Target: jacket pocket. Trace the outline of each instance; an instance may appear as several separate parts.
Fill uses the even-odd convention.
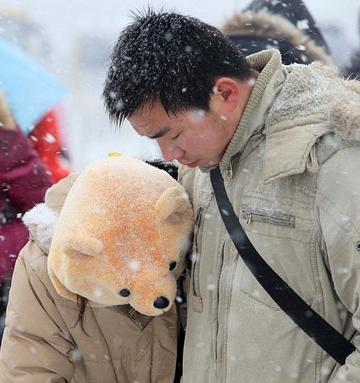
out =
[[[244,205],[242,209],[241,216],[246,226],[250,226],[252,222],[261,222],[279,226],[295,228],[295,217],[291,215],[263,208],[256,208]]]
[[[310,245],[312,236],[311,221],[304,216],[292,214],[291,208],[282,205],[283,210],[277,209],[278,205],[273,208],[267,201],[257,201],[253,204],[243,204],[240,211],[241,223],[254,247],[269,266],[283,279],[305,300],[310,300],[315,295],[311,260],[313,256]],[[240,258],[236,276],[241,292],[254,302],[275,310],[281,310],[278,306]]]

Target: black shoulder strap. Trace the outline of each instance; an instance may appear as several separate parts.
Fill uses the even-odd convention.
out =
[[[263,287],[283,311],[306,333],[331,356],[340,364],[344,364],[347,356],[355,350],[354,345],[344,337],[309,306],[264,260],[255,249],[246,235],[237,217],[229,200],[226,192],[222,175],[218,166],[209,172],[218,207],[226,228],[240,255],[249,269]]]

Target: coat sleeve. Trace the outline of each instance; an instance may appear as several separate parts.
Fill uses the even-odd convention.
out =
[[[318,190],[316,199],[322,234],[323,251],[326,263],[328,267],[336,293],[352,320],[353,329],[348,330],[347,337],[352,336],[352,341],[358,349],[347,358],[345,365],[340,367],[329,382],[360,382],[360,376],[360,295],[360,167],[360,147],[352,147],[340,151],[333,155],[326,163],[322,165],[318,179]],[[339,307],[339,318],[341,318],[341,311]],[[345,315],[342,320],[345,321],[347,316]]]
[[[30,134],[30,138],[33,140],[33,144],[35,149],[39,155],[40,158],[49,172],[52,179],[55,183],[64,178],[72,171],[67,165],[63,154],[64,150],[62,143],[60,119],[56,110],[55,109],[51,109],[34,128]]]
[[[0,240],[0,283],[4,280],[7,275],[12,272],[18,254],[24,245],[27,243],[29,235],[28,230],[24,224],[20,220],[19,218],[14,221],[4,225],[0,225],[0,239],[3,238],[6,240]]]
[[[46,190],[53,184],[50,178],[36,153],[32,147],[30,140],[25,136],[19,128],[12,130],[7,130],[0,127],[0,216],[1,220],[0,225],[0,238],[4,238],[0,243],[0,282],[4,279],[6,275],[12,272],[14,262],[20,250],[27,241],[28,235],[27,230],[17,215],[18,213],[23,214],[37,204],[43,202]]]
[[[12,131],[5,130],[0,128],[0,153],[1,159],[0,164],[1,184],[6,193],[6,197],[9,201],[20,213],[24,213],[33,207],[37,203],[43,202],[46,190],[52,185],[51,179],[32,146],[31,142],[22,132],[18,127]]]
[[[74,374],[74,366],[70,357],[76,350],[70,334],[59,312],[52,295],[43,280],[46,275],[46,257],[31,240],[21,252],[15,266],[10,293],[6,319],[6,326],[0,353],[0,383],[62,383],[71,382]],[[29,262],[23,255],[31,251],[33,259]],[[39,256],[34,258],[34,254]]]

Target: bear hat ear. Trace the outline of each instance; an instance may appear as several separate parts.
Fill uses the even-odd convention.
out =
[[[161,223],[162,222],[166,221],[173,224],[178,224],[185,221],[189,213],[191,214],[191,207],[188,196],[184,189],[183,189],[178,186],[176,187],[171,187],[164,191],[157,202],[155,208],[155,214]]]
[[[82,255],[94,257],[98,256],[102,253],[103,249],[103,243],[99,240],[93,237],[86,235],[67,235],[62,242],[62,252],[66,255],[72,257],[82,256]]]

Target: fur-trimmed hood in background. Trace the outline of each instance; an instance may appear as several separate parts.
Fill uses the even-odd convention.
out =
[[[262,0],[255,0],[242,12],[235,12],[227,19],[223,23],[220,28],[225,35],[229,36],[232,41],[239,46],[240,50],[246,55],[252,54],[265,49],[275,48],[281,51],[283,64],[300,63],[308,63],[318,60],[329,65],[334,65],[326,43],[312,17],[301,0],[282,1],[277,4]]]

